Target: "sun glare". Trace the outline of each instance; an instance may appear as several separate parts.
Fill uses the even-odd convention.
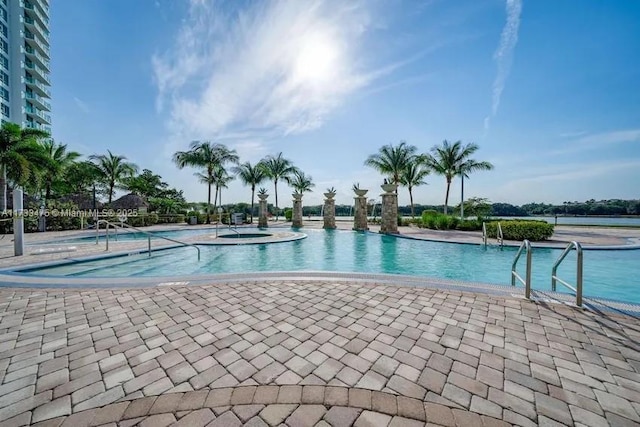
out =
[[[337,65],[337,50],[333,43],[328,39],[324,37],[313,37],[303,43],[295,63],[295,74],[299,79],[307,81],[321,81],[329,79],[333,74]]]

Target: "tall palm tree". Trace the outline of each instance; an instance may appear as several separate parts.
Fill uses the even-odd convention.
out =
[[[80,153],[73,151],[67,151],[67,144],[56,144],[52,138],[41,143],[46,158],[44,164],[40,165],[43,171],[43,181],[45,193],[45,204],[50,198],[53,185],[59,180],[63,179],[64,175],[80,156]]]
[[[18,125],[14,123],[4,122],[0,128],[0,212],[6,212],[7,200],[6,196],[7,192],[7,179],[11,179],[17,182],[27,179],[31,171],[29,159],[29,152],[33,152],[36,147],[34,145],[38,140],[49,137],[49,133],[39,130],[27,128],[22,128]]]
[[[426,184],[425,177],[429,175],[431,171],[421,163],[421,159],[419,157],[415,156],[414,160],[408,164],[401,172],[400,177],[400,184],[407,187],[410,196],[411,214],[413,219],[415,216],[414,205],[412,191],[414,187]]]
[[[485,170],[489,170],[493,169],[493,165],[491,163],[484,161],[479,162],[475,160],[471,159],[467,159],[459,165],[458,170],[458,174],[461,178],[461,220],[464,219],[464,179],[469,177],[469,173],[476,171]]]
[[[278,205],[278,199],[277,184],[280,179],[285,179],[293,173],[296,169],[290,160],[283,158],[281,151],[277,156],[267,156],[262,162],[266,175],[274,181],[275,197],[276,222],[278,219],[279,210]]]
[[[181,169],[187,166],[204,169],[204,172],[199,175],[200,181],[208,185],[207,212],[207,218],[206,223],[210,225],[211,203],[211,186],[215,183],[214,178],[214,170],[219,166],[223,167],[227,163],[237,163],[239,158],[235,150],[231,150],[223,144],[208,142],[210,141],[193,141],[190,145],[189,151],[181,151],[174,153],[173,159],[177,166]]]
[[[111,203],[114,193],[115,188],[123,184],[124,184],[125,178],[130,177],[138,172],[138,167],[135,163],[127,162],[127,157],[120,155],[114,155],[109,149],[106,155],[92,155],[88,158],[93,161],[101,172],[102,178],[107,187],[108,203]]]
[[[249,161],[232,168],[233,173],[235,173],[245,185],[251,185],[251,223],[253,223],[254,201],[255,192],[256,186],[263,182],[267,178],[264,167],[261,163],[257,163],[254,167]]]
[[[316,186],[312,181],[312,177],[308,175],[296,168],[293,172],[292,176],[286,177],[287,183],[297,192],[301,194],[305,192],[311,192],[311,189]]]
[[[466,162],[473,161],[470,158],[479,148],[478,144],[472,143],[464,145],[460,140],[452,144],[445,140],[440,146],[435,146],[431,148],[431,153],[424,156],[424,161],[426,165],[436,173],[445,177],[447,183],[444,208],[444,212],[446,215],[450,186],[453,178],[462,173],[466,174],[476,170],[487,170],[494,167],[488,162],[474,162],[478,165],[465,172],[461,172],[461,166]]]
[[[222,200],[221,196],[223,188],[228,188],[228,184],[234,179],[234,176],[230,175],[225,168],[220,166],[215,169],[214,174],[214,181],[216,188],[216,193],[219,199],[219,206],[222,207]]]
[[[378,153],[369,156],[365,162],[365,166],[370,166],[389,178],[392,184],[400,184],[402,174],[409,164],[415,162],[415,154],[418,148],[403,141],[401,141],[398,146],[386,145],[380,148]]]

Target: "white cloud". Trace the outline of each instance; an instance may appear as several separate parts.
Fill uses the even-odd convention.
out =
[[[522,0],[506,0],[506,5],[507,19],[502,31],[498,47],[494,54],[494,59],[497,64],[497,73],[493,85],[491,114],[485,118],[484,123],[485,132],[489,130],[491,118],[497,114],[503,90],[510,72],[514,50],[518,39],[518,33],[522,8]]]
[[[172,49],[152,57],[155,81],[158,89],[158,109],[168,107],[171,117],[170,128],[174,134],[189,135],[197,139],[216,138],[222,133],[252,131],[291,134],[318,128],[332,111],[349,95],[380,77],[392,72],[404,62],[373,71],[366,70],[363,64],[354,60],[360,40],[370,26],[370,17],[364,2],[317,1],[309,2],[276,1],[254,4],[246,10],[232,11],[221,8],[218,3],[192,0],[189,13]]]
[[[73,99],[77,107],[84,113],[89,113],[90,110],[88,106],[85,102],[80,99],[76,97],[73,98]]]
[[[629,143],[640,143],[640,129],[629,129],[627,130],[618,130],[606,132],[587,134],[585,131],[575,135],[572,142],[556,150],[549,153],[552,155],[557,155],[570,154],[603,148],[607,148],[614,144]]]

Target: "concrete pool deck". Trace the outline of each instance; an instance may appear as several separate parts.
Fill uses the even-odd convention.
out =
[[[637,318],[610,313],[597,313],[557,304],[535,303],[518,298],[404,286],[331,282],[262,281],[201,286],[172,286],[132,289],[78,290],[0,289],[0,425],[81,426],[163,426],[172,424],[194,426],[274,426],[399,426],[608,425],[619,426],[640,424],[640,323]]]
[[[640,425],[640,319],[611,311],[584,310],[561,304],[528,301],[515,296],[443,288],[407,286],[370,280],[312,279],[304,278],[220,281],[214,284],[181,286],[179,282],[144,288],[96,289],[52,289],[0,288],[0,426],[162,426],[167,425],[210,426],[383,426],[624,425]],[[75,252],[57,252],[59,245],[45,246],[42,242],[79,234],[75,232],[26,234],[28,246],[24,257],[13,257],[12,242],[0,244],[0,265],[5,267],[105,253],[103,244],[77,245]],[[581,227],[558,227],[558,231],[575,228],[558,238],[560,247],[581,233],[594,245],[633,244],[640,230],[588,229]],[[111,242],[110,251],[134,251],[146,247],[146,242]],[[443,232],[403,228],[403,235],[436,240]],[[33,249],[50,248],[49,253],[32,254]],[[480,237],[467,235],[468,243],[478,243]]]

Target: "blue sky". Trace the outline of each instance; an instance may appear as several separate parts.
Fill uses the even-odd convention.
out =
[[[191,140],[214,140],[237,150],[244,162],[281,152],[315,180],[315,191],[305,196],[305,204],[318,204],[326,187],[338,188],[337,203],[352,203],[351,185],[357,181],[375,197],[383,178],[362,163],[383,145],[404,140],[425,152],[445,139],[479,143],[476,159],[493,162],[495,170],[473,174],[465,184],[465,196],[485,197],[493,202],[526,203],[640,197],[640,25],[640,1],[513,0],[422,0],[320,1],[88,0],[51,2],[51,29],[53,137],[83,154],[104,153],[108,148],[163,176],[169,184],[183,190],[190,201],[206,200],[206,186],[197,183],[191,169],[179,170],[170,162],[173,151],[186,149]],[[413,191],[416,203],[439,204],[444,202],[445,178],[429,175],[428,184]],[[249,201],[250,191],[236,181],[223,194],[223,202]],[[290,189],[279,183],[280,205],[290,204]],[[453,183],[450,204],[459,202],[459,180]],[[407,190],[400,189],[400,204],[408,204]],[[273,195],[273,183],[263,184]]]

